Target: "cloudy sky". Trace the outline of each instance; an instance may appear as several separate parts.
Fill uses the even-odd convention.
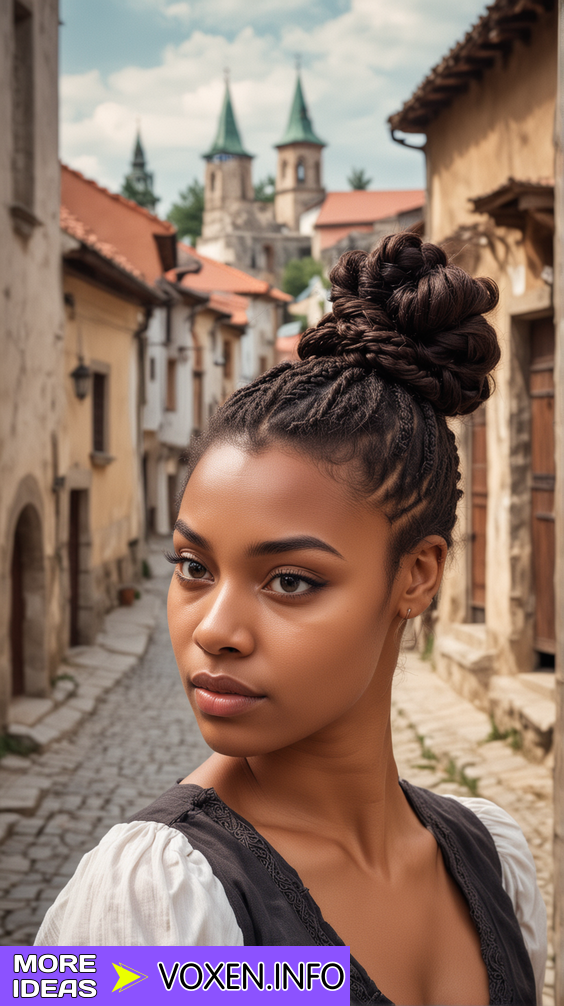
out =
[[[479,0],[176,0],[61,0],[61,152],[63,160],[111,189],[118,190],[130,159],[138,119],[157,194],[161,197],[159,213],[164,215],[180,189],[204,172],[201,154],[212,142],[223,93],[223,70],[229,66],[236,113],[245,148],[255,154],[254,180],[273,172],[276,157],[272,145],[280,139],[287,121],[294,86],[296,54],[300,55],[304,88],[316,132],[329,144],[325,154],[325,184],[330,190],[347,189],[346,177],[352,166],[364,168],[372,178],[372,188],[410,188],[423,186],[423,155],[397,146],[389,139],[386,116],[397,110],[434,63],[454,44],[485,9]]]

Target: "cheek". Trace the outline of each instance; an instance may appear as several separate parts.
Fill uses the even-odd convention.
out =
[[[334,704],[338,701],[356,700],[368,685],[372,677],[382,649],[387,629],[384,614],[373,605],[369,606],[349,599],[321,607],[319,612],[294,612],[294,618],[277,619],[264,626],[264,644],[268,652],[269,679],[272,683],[273,692],[286,704],[286,698],[295,695],[298,688],[302,699],[309,699],[318,708]]]

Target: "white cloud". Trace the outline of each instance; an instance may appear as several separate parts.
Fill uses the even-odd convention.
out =
[[[426,71],[454,43],[481,9],[475,0],[457,0],[454,11],[450,0],[395,0],[352,0],[343,11],[343,0],[324,4],[337,12],[306,29],[290,11],[303,9],[303,0],[211,0],[173,3],[162,0],[130,0],[135,6],[150,5],[194,29],[176,44],[167,46],[157,66],[125,66],[104,80],[97,71],[63,77],[61,85],[63,159],[91,166],[117,190],[128,167],[138,115],[150,168],[156,173],[156,188],[162,195],[161,213],[193,176],[203,174],[201,155],[212,141],[222,100],[224,66],[230,67],[234,103],[244,145],[256,156],[255,179],[273,171],[276,155],[271,145],[281,137],[288,117],[294,83],[293,60],[295,52],[302,52],[304,84],[316,132],[330,144],[325,154],[325,178],[330,188],[346,188],[346,176],[352,164],[365,168],[374,180],[374,187],[410,187],[423,183],[422,157],[398,148],[389,141],[385,119],[404,102]],[[231,36],[222,33],[226,23],[251,17],[258,3],[262,14],[281,15],[277,30],[259,31],[257,25],[244,24]],[[215,30],[200,27],[213,18]]]

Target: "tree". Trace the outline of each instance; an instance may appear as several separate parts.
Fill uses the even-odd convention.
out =
[[[352,167],[350,175],[346,178],[352,190],[366,190],[372,181],[372,179],[367,176],[363,168],[360,169]]]
[[[282,280],[282,287],[284,291],[295,298],[305,289],[310,281],[315,275],[319,275],[323,282],[324,286],[330,286],[324,276],[324,270],[323,263],[311,257],[289,260],[285,267]]]
[[[204,204],[204,185],[195,177],[192,182],[183,190],[179,194],[177,201],[173,204],[167,216],[167,220],[177,228],[179,239],[187,238],[193,244],[202,231]]]
[[[137,186],[129,176],[124,179],[121,190],[121,195],[137,203],[137,204],[154,212],[156,203],[159,201],[159,197],[156,197],[150,188]]]
[[[263,202],[273,202],[275,195],[275,179],[273,175],[268,175],[254,186],[254,196],[255,200]]]

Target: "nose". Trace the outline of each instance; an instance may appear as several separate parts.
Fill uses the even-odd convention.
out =
[[[254,634],[249,624],[249,602],[242,597],[240,588],[235,585],[225,583],[219,590],[208,596],[208,607],[193,633],[193,641],[205,652],[215,655],[226,653],[243,656],[251,655],[255,647]]]

